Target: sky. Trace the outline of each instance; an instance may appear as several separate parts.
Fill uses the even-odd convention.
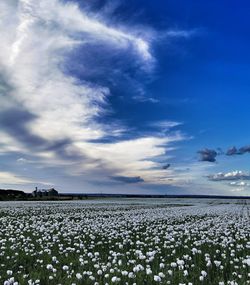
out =
[[[234,1],[135,0],[137,1],[107,0],[1,0],[0,8],[0,187],[32,191],[34,187],[45,188],[54,187],[61,192],[151,194],[193,194],[250,195],[250,135],[249,131],[250,73],[249,3],[243,2],[240,6]]]

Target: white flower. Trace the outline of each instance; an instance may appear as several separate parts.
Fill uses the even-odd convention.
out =
[[[66,265],[65,265],[61,268],[65,271],[69,270],[69,267]]]
[[[221,265],[221,261],[214,260],[214,265],[215,263],[216,267],[219,267]]]
[[[165,267],[164,263],[160,263],[159,266],[161,269]]]
[[[157,275],[154,275],[154,281],[159,282],[161,282],[161,277]]]
[[[120,278],[119,278],[115,276],[114,275],[111,279],[112,283],[115,283],[120,281]]]
[[[79,281],[80,280],[82,279],[82,274],[78,273],[77,272],[76,277]]]
[[[208,276],[207,275],[207,272],[205,271],[201,271],[201,275],[204,277]]]
[[[133,272],[129,272],[128,277],[130,278],[134,278],[135,276]]]
[[[246,259],[242,261],[249,266],[250,266],[250,258]]]
[[[158,275],[160,276],[158,277],[164,278],[165,276],[166,275],[162,272],[161,271]]]
[[[49,264],[45,267],[49,270],[52,270],[53,268],[54,267],[50,264]]]
[[[184,270],[183,273],[184,276],[188,276],[188,271],[186,270]]]
[[[7,275],[12,275],[13,273],[13,271],[11,270],[7,270]]]
[[[185,264],[184,260],[177,260],[177,264],[180,266],[183,266]]]
[[[170,265],[172,268],[176,268],[177,267],[177,263],[173,262],[172,261]]]
[[[209,267],[212,265],[211,261],[209,260],[208,259],[206,266]]]

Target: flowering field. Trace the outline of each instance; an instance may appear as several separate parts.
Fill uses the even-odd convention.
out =
[[[127,200],[122,203],[110,202],[101,202],[8,202],[0,204],[0,283],[5,285],[14,284],[60,284],[64,285],[71,284],[134,284],[184,284],[188,285],[193,284],[250,284],[250,203],[246,201],[189,201],[185,203],[148,202],[136,201],[131,203]]]

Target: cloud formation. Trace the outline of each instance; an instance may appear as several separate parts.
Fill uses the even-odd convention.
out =
[[[121,139],[119,135],[124,126],[101,123],[99,119],[108,111],[107,98],[112,94],[106,78],[109,73],[114,81],[122,74],[126,74],[128,68],[134,70],[131,76],[126,75],[127,82],[133,82],[135,73],[151,74],[156,62],[152,47],[157,34],[153,29],[145,27],[141,28],[128,26],[106,19],[97,13],[91,13],[79,8],[75,1],[65,2],[57,0],[2,0],[0,4],[0,39],[1,43],[0,60],[0,81],[1,99],[0,121],[1,131],[0,154],[15,152],[20,156],[34,156],[40,159],[40,165],[64,166],[68,175],[85,175],[96,180],[96,174],[107,177],[124,177],[135,181],[132,183],[143,181],[157,183],[166,179],[166,173],[156,159],[171,150],[170,144],[186,139],[181,133],[142,135],[132,134],[130,139]],[[189,37],[188,32],[175,30],[166,34],[167,37]],[[179,124],[166,122],[160,125],[168,130]],[[108,136],[117,138],[109,143],[100,142]],[[111,82],[114,86],[119,82]]]
[[[216,161],[216,157],[218,153],[214,150],[210,149],[205,148],[207,149],[199,150],[198,153],[200,156],[200,161],[214,162]]]
[[[122,176],[115,176],[111,177],[113,180],[125,183],[135,183],[144,182],[144,180],[139,176],[132,177]]]
[[[31,180],[20,177],[10,172],[2,171],[0,171],[0,183],[6,185],[7,184],[15,185],[31,183]]]
[[[242,155],[246,153],[250,153],[250,145],[247,145],[240,148],[239,149],[234,146],[227,149],[225,153],[219,148],[216,150],[209,149],[205,149],[197,152],[200,154],[201,154],[201,160],[203,161],[209,161],[214,162],[217,160],[215,159],[217,155],[223,155],[225,154],[227,156]],[[209,160],[205,160],[207,156]],[[204,160],[203,159],[204,156]]]
[[[226,155],[230,156],[233,155],[241,155],[246,153],[250,153],[250,145],[246,145],[248,146],[244,146],[238,149],[234,146],[234,147],[228,149],[226,153]]]
[[[161,120],[163,121],[158,121],[150,123],[150,126],[153,127],[158,128],[164,130],[168,130],[175,127],[182,125],[182,123],[181,122],[171,121],[165,120]]]
[[[238,187],[247,187],[245,186],[249,187],[250,185],[250,183],[248,183],[244,181],[236,181],[238,182],[234,181],[232,183],[231,181],[229,185],[231,186]]]
[[[167,169],[170,167],[170,164],[166,164],[164,165],[163,165],[162,169],[166,170]]]
[[[226,155],[229,156],[233,155],[238,154],[238,151],[235,146],[230,148],[226,151]]]
[[[246,173],[241,171],[236,170],[231,172],[225,173],[219,172],[221,173],[214,174],[207,176],[210,181],[222,181],[239,180],[249,180],[250,178],[250,173]]]

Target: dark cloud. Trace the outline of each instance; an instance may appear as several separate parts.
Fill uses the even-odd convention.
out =
[[[12,91],[13,90],[10,84],[8,83],[7,76],[3,74],[3,71],[2,73],[0,69],[0,94],[1,100],[5,100],[10,91]]]
[[[85,157],[77,151],[77,149],[72,147],[72,140],[66,138],[57,141],[51,142],[47,144],[46,149],[47,151],[51,151],[55,152],[58,156],[64,159],[69,160],[77,161],[87,158]]]
[[[205,148],[207,149],[205,149],[198,151],[198,154],[200,154],[200,161],[214,162],[216,161],[216,157],[218,154],[215,150],[209,149]]]
[[[102,47],[100,49],[100,43],[92,40],[90,42],[84,45],[80,45],[78,49],[72,54],[71,53],[70,62],[65,63],[65,69],[67,73],[72,74],[80,80],[83,78],[88,82],[92,82],[97,83],[101,86],[108,86],[111,94],[117,93],[122,94],[122,97],[135,99],[136,97],[140,101],[154,103],[158,100],[151,98],[144,89],[145,85],[141,84],[141,80],[148,80],[149,76],[143,67],[140,59],[134,59],[137,52],[132,45],[130,49],[125,52],[121,52],[120,48],[115,45],[110,46],[110,42],[102,43]],[[105,75],[109,73],[109,77]]]
[[[65,147],[66,146],[70,145],[73,142],[69,139],[64,139],[54,142],[47,147],[47,150],[50,151],[54,151],[59,150]]]
[[[233,155],[239,154],[237,148],[234,146],[230,148],[226,151],[226,155],[230,156]]]
[[[234,146],[228,149],[226,153],[226,155],[230,156],[235,155],[241,155],[246,153],[250,153],[250,145],[246,145],[248,146],[244,146],[238,149]]]
[[[31,150],[36,151],[52,151],[56,153],[60,157],[64,159],[71,160],[80,160],[84,159],[83,155],[80,155],[78,151],[74,148],[68,146],[72,146],[72,142],[69,138],[62,139],[55,141],[50,141],[32,133],[28,128],[28,124],[37,118],[36,116],[25,110],[21,108],[14,107],[0,112],[0,128],[8,134],[27,147]]]
[[[3,130],[11,136],[15,138],[22,143],[29,146],[35,147],[39,147],[44,145],[48,142],[42,138],[38,136],[33,134],[28,130],[27,125],[30,122],[36,118],[36,116],[25,110],[17,108],[11,108],[0,112],[0,126],[2,130]]]
[[[144,182],[144,180],[139,176],[132,177],[124,176],[112,176],[111,179],[114,180],[121,182],[128,183],[135,183]]]
[[[241,154],[250,153],[250,145],[246,145],[248,146],[244,146],[239,149],[239,154]]]
[[[211,181],[224,181],[241,180],[249,180],[250,178],[250,173],[245,173],[241,171],[235,171],[226,173],[221,173],[213,174],[206,177]]]
[[[163,166],[162,169],[166,170],[167,169],[170,167],[170,164],[167,164]]]
[[[222,155],[231,156],[238,155],[242,155],[246,153],[250,153],[250,145],[246,145],[248,146],[244,146],[238,149],[234,146],[228,149],[224,153],[223,150],[221,148],[217,148],[217,150],[209,149],[204,149],[197,152],[200,154],[200,161],[202,161],[215,162],[218,155]]]

